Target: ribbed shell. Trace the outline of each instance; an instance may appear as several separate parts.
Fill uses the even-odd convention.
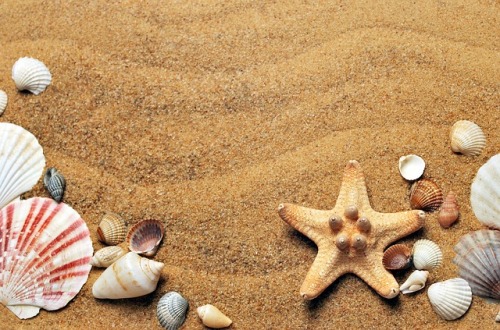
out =
[[[454,192],[450,191],[444,200],[443,204],[441,206],[438,216],[438,221],[440,225],[444,228],[448,228],[458,219],[459,215],[459,208],[457,200]]]
[[[144,220],[135,224],[128,232],[126,240],[130,250],[133,252],[147,256],[153,256],[156,252],[163,237],[164,233],[164,226],[160,221],[156,220]]]
[[[50,167],[46,172],[44,179],[44,184],[46,188],[52,197],[56,202],[61,202],[64,194],[66,183],[64,178],[62,174],[53,167]]]
[[[428,297],[435,312],[445,320],[454,320],[459,318],[466,313],[470,306],[472,301],[472,293],[467,281],[461,278],[448,279],[449,280],[432,284],[427,291]]]
[[[406,294],[416,292],[424,288],[429,274],[429,272],[427,271],[416,270],[411,274],[405,282],[401,285],[400,290],[401,294]]]
[[[481,166],[476,175],[471,186],[471,193],[470,198],[472,210],[479,221],[488,227],[500,230],[500,154],[497,154],[489,159],[485,164]]]
[[[480,230],[464,235],[454,248],[456,255],[453,261],[458,267],[459,271],[459,276],[468,282],[474,294],[479,296],[500,299],[500,232],[495,230]]]
[[[51,82],[52,78],[49,70],[44,63],[36,59],[27,57],[23,57],[16,61],[12,69],[12,78],[14,81],[18,90],[22,91],[27,90],[36,95],[37,95],[44,91]]]
[[[36,316],[41,308],[48,310],[56,310],[65,306],[69,301],[75,297],[87,280],[91,267],[89,263],[93,252],[89,231],[86,225],[77,212],[64,203],[57,203],[51,199],[45,198],[32,198],[27,200],[19,201],[12,203],[0,210],[0,301],[15,314],[22,319]]]
[[[404,269],[409,267],[411,263],[411,258],[412,252],[410,248],[406,245],[402,244],[396,244],[389,247],[384,253],[382,260],[384,267],[389,270],[397,270]]]
[[[206,304],[208,305],[201,306],[197,308],[197,312],[199,317],[204,325],[210,328],[214,328],[216,329],[228,327],[233,322],[216,307],[210,304]]]
[[[0,115],[2,115],[6,108],[8,101],[8,97],[6,93],[2,90],[0,90]]]
[[[484,148],[486,144],[486,138],[482,130],[478,125],[473,122],[466,120],[460,120],[455,123],[452,127],[450,134],[451,145],[451,149],[455,152],[463,154],[467,156],[475,156],[480,155]]]
[[[107,246],[97,251],[92,258],[91,263],[92,266],[105,268],[108,267],[128,252],[119,246]]]
[[[433,211],[438,209],[441,205],[443,201],[443,197],[442,192],[438,185],[433,181],[429,179],[423,179],[414,183],[411,188],[410,193],[410,204],[412,209],[420,209],[426,211]]]
[[[127,233],[127,224],[125,220],[119,215],[114,213],[108,212],[103,217],[98,227],[97,231],[98,239],[102,242],[108,245],[116,245],[124,241]]]
[[[442,252],[437,244],[429,240],[423,239],[416,241],[413,248],[413,263],[416,269],[421,270],[429,270],[437,267],[441,265],[442,261]]]
[[[177,292],[167,292],[159,301],[157,307],[157,315],[159,322],[161,326],[168,330],[176,330],[180,328],[184,322],[186,317],[186,313],[188,309],[189,305],[188,301]]]
[[[399,170],[404,179],[411,181],[416,180],[421,177],[425,169],[425,162],[421,157],[412,154],[410,155],[400,157],[399,162]]]

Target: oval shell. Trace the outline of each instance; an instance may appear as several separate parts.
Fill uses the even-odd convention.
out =
[[[429,240],[422,239],[415,242],[413,249],[413,263],[416,269],[421,270],[429,270],[438,267],[442,262],[442,252],[437,244]]]
[[[98,239],[102,242],[108,245],[116,245],[124,241],[126,236],[127,231],[127,224],[125,220],[119,215],[114,213],[108,212],[103,217],[101,221],[97,230]]]
[[[488,227],[500,230],[500,154],[497,154],[489,159],[485,164],[481,166],[476,175],[471,186],[471,191],[470,200],[472,209],[475,215],[480,222]]]
[[[204,325],[211,328],[217,328],[215,329],[224,328],[230,326],[233,321],[225,315],[216,307],[210,304],[206,304],[208,305],[201,306],[197,308],[197,312],[199,317]]]
[[[399,162],[399,170],[404,179],[409,180],[407,181],[412,181],[416,180],[421,177],[425,169],[425,161],[420,157],[411,153],[410,155],[400,157]]]
[[[144,220],[137,223],[131,227],[127,235],[126,241],[131,251],[146,256],[153,256],[156,252],[163,237],[164,233],[164,226],[160,221],[156,220]]]
[[[164,329],[171,330],[176,330],[180,328],[184,322],[186,317],[186,313],[188,309],[189,305],[188,301],[177,292],[167,292],[159,301],[157,307],[157,315],[159,322]]]
[[[465,120],[460,120],[455,123],[452,127],[450,134],[451,148],[454,152],[463,154],[467,156],[475,156],[480,155],[484,148],[486,144],[486,138],[482,130],[478,125],[471,121]]]
[[[450,191],[444,200],[443,204],[441,206],[438,216],[438,221],[440,225],[444,228],[449,228],[452,224],[456,222],[459,216],[459,208],[457,200],[454,192]]]
[[[69,206],[63,203],[57,203],[51,199],[45,198],[32,198],[27,200],[17,201],[12,203],[0,210],[0,231],[2,240],[0,246],[0,302],[20,318],[24,319],[36,316],[41,308],[48,310],[56,310],[63,307],[76,296],[88,278],[91,267],[89,263],[93,252],[89,231],[85,223],[77,212]]]
[[[61,173],[53,167],[48,168],[44,177],[44,184],[46,188],[49,192],[53,199],[57,202],[61,202],[64,194],[66,183],[64,178]]]
[[[411,263],[411,249],[407,245],[401,244],[397,244],[389,247],[384,253],[382,260],[383,266],[384,264],[385,269],[392,270],[397,270],[404,269],[409,267]]]
[[[0,115],[2,115],[5,110],[7,106],[8,101],[8,97],[4,90],[0,90]]]
[[[416,270],[410,275],[406,281],[402,284],[400,288],[400,292],[404,294],[412,293],[420,290],[424,288],[429,274],[429,272],[427,271]]]
[[[43,62],[33,58],[28,57],[24,57],[17,60],[13,66],[12,71],[12,77],[19,91],[27,90],[36,95],[37,95],[44,91],[51,82],[52,78],[50,72]]]
[[[472,294],[471,289],[467,282],[461,278],[455,278],[445,281],[432,284],[427,291],[428,297],[434,311],[441,317],[446,320],[454,320],[459,318],[466,313],[470,306],[472,301]]]
[[[443,197],[442,192],[438,185],[433,181],[429,179],[423,179],[414,183],[411,188],[410,193],[410,204],[412,209],[419,209],[427,211],[433,211],[438,209],[441,205],[443,201]]]
[[[109,246],[101,249],[96,252],[92,258],[91,262],[90,262],[92,266],[105,268],[108,267],[128,252],[119,246]]]

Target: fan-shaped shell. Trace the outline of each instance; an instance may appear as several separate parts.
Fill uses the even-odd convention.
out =
[[[164,226],[160,221],[156,220],[144,220],[137,223],[132,227],[130,229],[127,235],[127,243],[131,251],[146,256],[153,256],[156,252],[163,237],[164,233]]]
[[[470,306],[472,301],[472,294],[471,289],[467,282],[461,278],[454,278],[446,281],[435,283],[430,286],[427,292],[432,307],[437,314],[446,320],[454,320],[459,318],[466,313]]]
[[[410,204],[412,209],[419,209],[427,211],[433,211],[438,209],[441,205],[443,201],[443,197],[442,192],[438,185],[433,181],[429,179],[423,179],[414,183],[411,188],[410,193]]]
[[[54,168],[55,167],[50,167],[46,172],[44,179],[44,184],[46,188],[49,192],[53,199],[57,202],[61,202],[64,194],[66,183],[64,178],[61,173]]]
[[[6,108],[8,101],[8,97],[6,93],[2,90],[0,90],[0,115],[2,115]]]
[[[34,186],[42,175],[45,164],[45,159],[42,148],[38,142],[35,136],[20,126],[8,123],[0,123],[0,208],[4,206]]]
[[[481,166],[476,175],[471,186],[471,194],[470,198],[472,210],[479,221],[488,227],[500,230],[500,154],[497,154],[489,159],[485,164]]]
[[[119,215],[114,213],[108,212],[103,217],[98,227],[97,232],[98,239],[102,242],[108,245],[116,245],[124,241],[127,233],[127,224],[125,220]]]
[[[93,252],[89,231],[86,225],[77,212],[63,202],[59,204],[49,198],[33,198],[14,202],[0,210],[0,301],[17,316],[22,319],[36,316],[41,308],[48,310],[56,310],[65,306],[69,301],[75,297],[87,280],[91,267],[89,263]]]
[[[233,322],[216,307],[210,304],[206,304],[208,305],[201,306],[197,308],[197,312],[199,317],[204,325],[211,328],[216,328],[216,329],[228,327]]]
[[[480,155],[486,144],[486,138],[482,130],[478,125],[473,122],[466,120],[460,120],[455,123],[452,127],[450,134],[451,144],[451,148],[454,152],[463,154],[467,156],[475,156]]]
[[[96,252],[92,258],[91,263],[92,266],[105,268],[108,267],[128,252],[119,246],[109,246],[101,249]]]
[[[459,215],[459,208],[457,200],[454,192],[450,191],[444,200],[443,204],[441,206],[438,216],[438,221],[440,225],[444,228],[448,228],[458,219]]]
[[[453,261],[458,267],[459,271],[459,276],[468,282],[474,294],[479,296],[500,299],[500,232],[495,230],[480,230],[464,235],[454,248],[456,255]]]
[[[161,326],[168,330],[176,330],[180,328],[184,322],[186,317],[186,313],[189,306],[188,301],[177,292],[167,292],[159,301],[157,307],[157,315],[159,322]]]
[[[420,290],[424,288],[429,274],[429,272],[427,271],[416,270],[410,275],[406,281],[402,284],[400,288],[400,292],[404,294],[412,293]]]
[[[51,82],[52,78],[49,70],[44,63],[36,59],[28,57],[24,57],[17,60],[13,66],[12,71],[12,78],[14,81],[18,90],[22,91],[27,90],[36,95],[37,95],[44,91]]]
[[[411,263],[411,256],[412,252],[410,248],[406,245],[402,244],[397,244],[389,247],[384,253],[382,260],[384,267],[389,270],[397,270],[404,269],[409,267]]]
[[[442,262],[442,252],[437,244],[429,240],[422,239],[415,242],[413,249],[413,263],[416,269],[421,270],[429,270],[438,267]]]
[[[411,153],[410,155],[400,157],[399,162],[399,170],[404,179],[411,181],[416,180],[421,177],[424,171],[425,167],[425,161],[420,157]]]

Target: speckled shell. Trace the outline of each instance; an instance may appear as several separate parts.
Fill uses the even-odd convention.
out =
[[[465,120],[460,120],[453,125],[450,133],[451,147],[452,150],[457,153],[460,153],[467,156],[475,156],[480,155],[484,148],[486,144],[486,138],[482,130],[478,125],[473,122]]]
[[[127,233],[127,224],[125,220],[119,215],[114,213],[108,212],[103,217],[101,221],[97,230],[98,239],[102,242],[108,245],[116,245],[124,241]]]
[[[421,177],[425,169],[425,161],[420,157],[411,153],[410,155],[400,157],[399,162],[399,169],[400,173],[405,180],[411,181],[416,180]]]
[[[85,223],[77,212],[69,206],[63,203],[57,203],[51,199],[45,198],[33,198],[25,200],[13,202],[0,210],[0,302],[20,318],[24,319],[36,316],[41,308],[48,310],[56,310],[63,307],[76,296],[88,278],[91,267],[89,263],[93,252],[89,231]]]
[[[131,251],[148,257],[153,256],[156,252],[163,237],[164,233],[164,226],[160,221],[156,220],[144,220],[137,223],[131,227],[127,235],[126,241]]]
[[[12,69],[12,78],[16,85],[17,89],[21,91],[26,90],[36,95],[37,95],[44,91],[51,82],[52,78],[49,70],[44,63],[36,59],[27,57],[23,57],[16,61]]]
[[[2,90],[0,90],[0,115],[2,115],[5,110],[7,106],[8,101],[8,97],[6,93]]]
[[[188,309],[189,305],[188,301],[177,292],[167,292],[159,301],[157,307],[157,317],[162,327],[168,330],[176,330],[180,328],[184,322],[186,317],[186,313]]]
[[[44,177],[44,184],[51,196],[56,202],[61,202],[64,194],[66,183],[64,178],[61,173],[53,167],[48,168]]]
[[[459,206],[454,192],[450,191],[444,200],[443,204],[441,206],[438,216],[438,221],[440,225],[444,228],[449,228],[458,219],[459,215]]]
[[[412,252],[410,248],[406,245],[402,244],[397,244],[389,247],[384,253],[382,260],[384,267],[389,270],[397,270],[404,269],[409,267],[411,263],[411,256]]]
[[[460,277],[466,280],[469,284],[474,294],[479,296],[500,299],[500,232],[495,230],[480,230],[464,235],[454,248],[456,255],[453,261],[458,267]]]
[[[92,266],[105,268],[108,267],[128,252],[119,246],[109,246],[101,249],[96,252],[92,258],[91,263]]]
[[[438,209],[441,205],[443,201],[443,197],[442,192],[438,185],[433,181],[429,179],[423,179],[414,183],[411,188],[410,193],[410,204],[412,209],[420,209],[426,211],[433,211]]]
[[[455,278],[445,281],[432,284],[427,291],[428,297],[434,311],[441,317],[446,320],[454,320],[459,318],[466,313],[470,306],[472,301],[472,294],[471,289],[467,282],[461,278]]]
[[[500,154],[497,154],[489,159],[485,164],[481,166],[476,175],[471,186],[471,192],[470,199],[472,210],[479,221],[483,224],[494,229],[500,230]]]
[[[423,239],[416,241],[413,248],[413,263],[416,269],[421,270],[429,270],[437,267],[441,265],[442,261],[442,252],[437,244],[429,240]]]
[[[225,315],[216,307],[210,304],[206,304],[208,305],[201,306],[197,308],[197,312],[199,317],[204,325],[208,327],[218,329],[227,327],[231,325],[232,321]]]
[[[400,288],[400,292],[404,294],[412,293],[420,290],[424,288],[429,274],[429,272],[427,271],[416,270],[410,275],[406,281],[402,284]]]

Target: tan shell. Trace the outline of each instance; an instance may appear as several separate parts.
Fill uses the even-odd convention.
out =
[[[486,144],[486,138],[482,130],[478,125],[473,122],[465,120],[460,120],[455,123],[452,127],[450,134],[451,144],[451,148],[454,152],[463,154],[467,156],[475,156],[480,155]]]
[[[144,220],[137,223],[131,227],[127,235],[126,240],[130,251],[146,256],[150,257],[155,254],[164,235],[164,227],[161,221],[155,220]]]
[[[410,248],[406,245],[402,244],[397,244],[389,247],[384,253],[382,260],[384,267],[389,270],[398,270],[408,268],[411,263],[411,256],[412,252]]]
[[[438,185],[433,181],[429,179],[423,179],[414,183],[411,188],[410,193],[410,204],[412,209],[420,209],[426,211],[434,211],[438,209],[441,205],[443,201],[443,197],[442,192]]]
[[[444,201],[440,209],[438,216],[438,221],[440,225],[444,228],[448,228],[458,219],[459,215],[459,208],[456,197],[453,191],[450,191]]]
[[[203,324],[208,327],[217,329],[222,328],[228,327],[233,322],[216,307],[210,304],[208,304],[197,308],[197,312]]]
[[[97,267],[102,267],[107,268],[121,257],[128,252],[119,246],[108,246],[97,251],[92,258],[90,265]]]
[[[127,233],[127,223],[122,217],[117,214],[113,213],[106,213],[103,217],[101,221],[97,230],[98,239],[102,242],[108,245],[116,245],[124,241]]]

